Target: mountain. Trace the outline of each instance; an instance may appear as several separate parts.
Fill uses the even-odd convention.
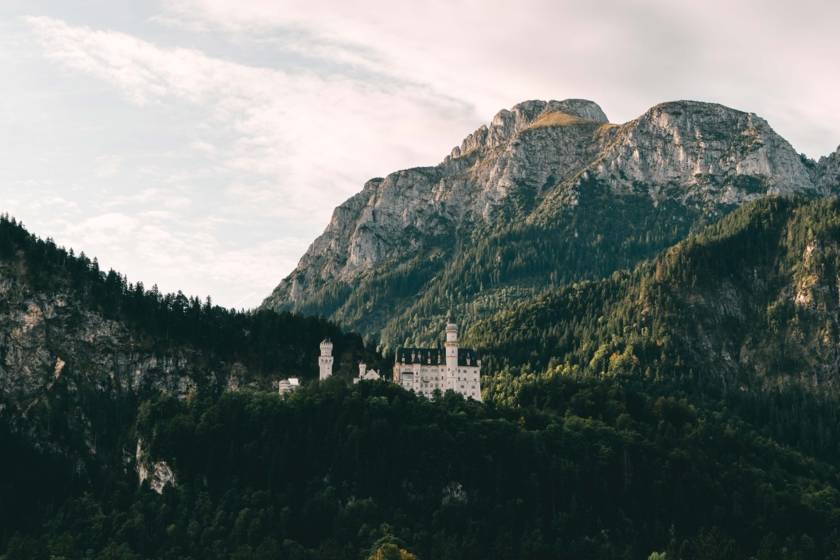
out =
[[[682,239],[691,231],[716,220],[744,202],[766,195],[815,196],[837,191],[837,153],[816,163],[801,156],[760,117],[714,104],[685,101],[658,104],[638,118],[622,125],[609,124],[602,110],[590,100],[528,101],[497,114],[490,124],[473,132],[437,166],[404,170],[366,183],[362,191],[338,207],[325,231],[302,257],[298,266],[263,303],[263,308],[320,314],[382,341],[384,350],[406,342],[427,342],[436,338],[444,314],[451,309],[465,323],[484,317],[512,302],[528,299],[550,287],[581,279],[605,277],[617,269],[630,267]]]

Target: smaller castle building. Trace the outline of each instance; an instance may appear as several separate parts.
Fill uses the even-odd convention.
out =
[[[480,375],[481,361],[473,349],[459,348],[457,325],[450,320],[446,326],[444,348],[399,348],[396,353],[393,377],[393,381],[404,388],[431,399],[436,391],[445,392],[450,389],[466,397],[481,401]]]
[[[358,377],[354,378],[353,383],[355,384],[361,381],[367,381],[378,380],[381,378],[379,373],[374,369],[367,369],[367,365],[364,363],[359,363],[359,372]]]
[[[320,344],[320,355],[318,360],[319,366],[319,380],[323,381],[332,376],[333,370],[333,363],[334,359],[332,354],[333,350],[333,345],[329,338],[325,338]]]
[[[280,395],[285,395],[290,393],[300,388],[300,382],[299,378],[293,377],[285,379],[281,379],[278,384],[278,391]]]

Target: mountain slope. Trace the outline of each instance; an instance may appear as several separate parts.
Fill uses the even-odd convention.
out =
[[[467,322],[487,315],[507,303],[534,296],[546,288],[581,279],[597,278],[650,257],[746,201],[765,195],[818,195],[831,189],[824,184],[830,165],[804,160],[759,117],[718,105],[686,101],[660,104],[629,123],[612,126],[596,104],[581,99],[556,102],[528,101],[496,115],[489,127],[478,128],[438,166],[405,170],[368,182],[361,192],[337,208],[324,234],[313,243],[296,268],[262,304],[266,308],[320,314],[381,340],[386,349],[416,335],[415,343],[435,338],[443,314],[452,309]]]
[[[603,375],[639,375],[651,378],[680,378],[722,391],[764,390],[789,386],[820,394],[840,395],[840,201],[833,197],[807,202],[770,198],[747,204],[717,223],[694,235],[631,272],[615,273],[608,279],[565,286],[476,323],[466,332],[466,340],[484,349],[489,368],[528,364],[538,369],[552,363],[556,370]]]

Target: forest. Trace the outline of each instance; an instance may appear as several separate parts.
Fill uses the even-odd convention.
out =
[[[234,392],[199,392],[189,398],[150,393],[132,400],[133,413],[113,430],[114,451],[93,475],[82,476],[63,448],[33,439],[0,409],[0,457],[0,488],[0,559],[82,558],[481,559],[563,559],[802,560],[840,558],[840,418],[837,385],[840,207],[836,200],[804,201],[769,199],[750,204],[635,267],[603,278],[560,285],[473,324],[466,336],[485,354],[484,404],[449,393],[431,402],[386,382],[349,383],[346,373],[323,383],[310,382],[286,399],[255,387]],[[346,345],[349,359],[361,356],[388,365],[358,338],[320,319],[225,310],[192,298],[163,295],[127,284],[118,274],[99,271],[96,262],[72,255],[0,219],[0,259],[25,263],[23,276],[36,291],[63,290],[104,315],[119,319],[160,345],[191,345],[222,360],[241,359],[260,371],[267,351],[293,369],[315,359],[308,345],[328,335]],[[159,495],[138,481],[132,454],[140,438],[151,456],[172,466],[178,481]],[[72,391],[57,393],[49,406],[73,406]]]
[[[451,394],[432,402],[380,381],[351,386],[338,379],[303,389],[286,400],[264,393],[229,393],[216,400],[181,401],[163,397],[142,404],[137,427],[157,457],[167,457],[180,478],[177,486],[158,496],[126,474],[61,497],[40,491],[47,517],[42,528],[7,535],[5,560],[25,558],[368,558],[385,542],[420,558],[648,558],[653,552],[684,559],[783,558],[809,559],[840,558],[840,484],[836,462],[818,460],[773,440],[724,406],[701,405],[674,387],[638,382],[554,376],[527,386],[517,407],[482,405]],[[17,484],[2,491],[28,494],[28,488]]]

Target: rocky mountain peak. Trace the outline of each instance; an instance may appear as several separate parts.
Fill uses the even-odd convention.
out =
[[[483,125],[464,139],[460,145],[455,147],[445,162],[453,158],[461,157],[480,149],[491,149],[506,143],[514,136],[543,117],[553,114],[566,115],[584,121],[599,123],[608,123],[607,117],[599,105],[592,101],[581,99],[567,99],[562,101],[552,100],[548,101],[532,100],[522,102],[509,109],[503,109],[494,116],[489,126]]]

